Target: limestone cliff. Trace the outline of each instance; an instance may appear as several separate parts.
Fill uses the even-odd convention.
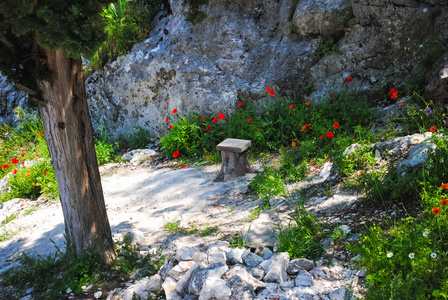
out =
[[[96,72],[87,79],[87,89],[94,127],[102,121],[110,134],[128,133],[135,126],[147,127],[154,136],[161,133],[167,128],[166,116],[173,117],[172,110],[178,108],[176,117],[189,115],[194,112],[209,115],[220,113],[232,114],[238,101],[237,94],[247,100],[262,103],[283,96],[297,98],[305,95],[304,90],[308,89],[306,98],[316,101],[347,87],[369,95],[372,101],[384,99],[392,86],[401,90],[421,81],[448,44],[448,2],[443,0],[211,0],[201,8],[207,18],[194,26],[184,19],[189,8],[180,0],[170,0],[170,14],[163,12],[155,18],[155,27],[147,40],[134,46],[132,52]],[[332,38],[334,42],[334,53],[329,55],[318,46]],[[268,85],[277,91],[275,97],[269,97],[264,90]],[[348,86],[344,81],[350,75],[353,79]]]

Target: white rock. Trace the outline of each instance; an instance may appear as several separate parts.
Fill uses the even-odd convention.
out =
[[[102,291],[98,291],[94,293],[94,297],[98,299],[99,298],[102,296]]]
[[[176,286],[177,282],[176,280],[169,276],[165,279],[165,280],[163,284],[162,283],[162,287],[166,293],[170,293],[176,290]]]
[[[216,299],[225,300],[229,299],[232,293],[231,289],[227,286],[224,280],[216,278],[209,278],[205,280],[204,284],[199,296],[199,300],[212,300]]]
[[[191,261],[181,261],[168,272],[168,276],[169,275],[175,279],[177,281],[187,272],[189,268],[195,264],[197,262]]]

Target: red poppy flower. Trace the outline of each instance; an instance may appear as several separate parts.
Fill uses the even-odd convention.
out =
[[[21,164],[24,165],[25,163],[23,160]]]
[[[304,125],[302,128],[302,130],[306,130],[308,125]]]
[[[43,172],[43,175],[47,174],[47,171],[45,169]]]
[[[399,106],[404,106],[404,103],[400,103]]]
[[[266,87],[266,90],[267,92],[271,90],[271,88],[270,87]]]
[[[432,209],[432,213],[437,215],[438,214],[439,214],[441,210],[439,209],[441,208],[435,207]]]
[[[317,164],[316,166],[315,164],[314,168],[318,168]]]
[[[204,120],[204,116],[202,116],[201,120],[203,121]]]
[[[275,92],[273,89],[269,94],[272,96],[274,96]]]
[[[216,118],[211,122],[216,123],[218,120],[218,118]]]
[[[26,154],[21,154],[22,159],[25,155]]]
[[[169,122],[169,118],[166,118],[165,121],[168,122]]]
[[[14,157],[11,161],[12,164],[18,164],[19,160],[15,158]]]
[[[186,166],[187,165],[182,165],[181,168],[185,168]]]
[[[224,118],[225,114],[221,113],[217,116],[222,120],[225,120],[225,116]]]
[[[43,132],[39,132],[40,137],[42,134],[43,136]]]
[[[30,177],[30,174],[27,174],[26,177]]]
[[[309,100],[308,102],[304,104],[308,105],[310,104],[310,101]]]
[[[206,129],[208,131],[210,131],[212,129],[211,126],[207,126]]]
[[[248,119],[247,122],[251,122],[252,120],[253,119]]]
[[[324,135],[321,135],[320,138],[324,138]]]
[[[437,128],[435,126],[431,126],[430,130],[431,132],[435,132]]]
[[[326,133],[327,137],[332,138],[334,137],[334,134],[332,132],[328,132]]]
[[[293,109],[294,105],[292,104],[288,107],[291,109]]]
[[[177,158],[178,156],[179,158],[179,151],[175,151],[173,154],[173,157]]]
[[[241,107],[243,104],[241,101],[238,105],[238,107]]]
[[[12,174],[15,175],[17,174],[17,169],[13,170]]]
[[[335,122],[333,125],[335,128],[336,129],[339,127],[339,123]]]
[[[348,83],[352,80],[352,78],[350,75],[346,80],[347,84]]]
[[[441,189],[448,189],[448,183],[444,183],[446,184],[442,184]]]
[[[332,98],[333,96],[333,94],[329,94],[331,95],[328,97]]]
[[[5,169],[9,168],[8,167],[8,164],[4,164],[3,167]]]
[[[168,128],[170,131],[173,127],[173,125],[170,125]]]
[[[178,112],[177,111],[177,109],[175,109],[171,112],[174,113]]]
[[[448,201],[446,199],[442,199],[440,203],[440,205],[444,206],[444,205],[448,204]]]
[[[36,158],[40,156],[38,155],[37,153],[35,156]]]
[[[364,171],[360,172],[359,176],[361,176],[365,173],[363,172]]]
[[[398,91],[396,91],[393,87],[389,92],[389,96],[390,94],[392,99],[397,98]]]

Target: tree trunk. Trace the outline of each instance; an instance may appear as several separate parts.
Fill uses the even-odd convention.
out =
[[[73,249],[78,257],[88,250],[102,257],[104,262],[110,263],[114,255],[112,235],[106,211],[101,182],[97,161],[91,121],[86,98],[84,74],[81,59],[74,60],[67,57],[62,50],[45,49],[50,76],[50,80],[38,82],[42,94],[38,106],[44,129],[45,137],[59,187],[59,194],[65,222],[65,230],[68,241],[67,249]]]
[[[221,152],[222,160],[222,164],[221,169],[217,176],[214,180],[214,182],[223,182],[231,180],[239,176],[243,176],[247,173],[257,173],[250,165],[247,155],[247,150],[240,153],[222,150]]]

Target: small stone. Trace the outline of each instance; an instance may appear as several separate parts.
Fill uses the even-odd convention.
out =
[[[162,266],[158,272],[160,275],[163,281],[165,280],[168,275],[168,273],[178,262],[178,260],[176,258],[172,257],[172,258],[165,260],[165,261]]]
[[[323,243],[321,243],[325,251],[329,252],[330,251],[334,244],[334,239],[330,237],[330,238],[323,239],[325,240],[321,242]]]
[[[97,299],[101,297],[102,295],[102,291],[98,291],[94,293],[94,297]]]
[[[298,273],[300,269],[308,271],[314,268],[314,262],[310,260],[303,258],[299,258],[291,261],[290,262],[288,267],[287,270],[288,273],[294,275]]]
[[[270,260],[271,262],[264,279],[265,282],[273,282],[281,284],[285,282],[287,279],[286,269],[289,262],[289,254],[286,252],[280,252],[282,253],[277,253],[273,255],[273,256]]]
[[[255,293],[252,287],[243,280],[238,276],[234,276],[226,281],[226,285],[231,289],[232,293],[230,299],[233,300],[251,300],[255,298]]]
[[[199,300],[215,300],[213,299],[227,300],[229,299],[232,293],[231,289],[227,286],[224,280],[216,278],[207,278],[204,283],[201,291],[199,296]]]
[[[34,288],[35,287],[32,287],[26,290],[26,294],[29,294],[33,292]]]
[[[215,266],[223,265],[227,263],[226,262],[227,256],[226,255],[229,251],[229,244],[230,243],[221,241],[208,247],[207,252],[207,261],[210,267]]]
[[[163,284],[162,285],[163,290],[164,288],[165,293],[170,293],[176,290],[176,286],[177,282],[174,278],[168,276],[165,280]]]
[[[260,267],[252,268],[247,268],[247,269],[252,276],[256,279],[258,280],[262,280],[265,275],[265,273],[264,269],[259,266]]]
[[[71,288],[67,288],[66,293],[68,294],[72,292]]]
[[[207,263],[207,254],[206,254],[202,252],[198,252],[193,255],[192,260],[198,262]]]
[[[146,284],[144,289],[151,292],[156,292],[161,291],[163,290],[162,283],[162,279],[160,275],[158,274],[156,274],[150,277],[149,278]]]
[[[256,267],[260,265],[264,260],[263,258],[258,255],[254,253],[247,253],[247,252],[243,254],[242,257],[244,264],[245,264],[250,267]]]
[[[324,279],[328,278],[328,276],[325,272],[325,271],[318,267],[317,267],[310,270],[310,274],[316,279]]]
[[[168,274],[169,275],[175,279],[177,281],[183,276],[187,270],[197,262],[191,261],[181,261],[169,271]]]
[[[243,262],[242,256],[245,252],[245,250],[244,249],[234,248],[235,249],[231,249],[228,253],[227,251],[227,258],[226,260],[227,264],[231,265],[238,264],[242,264]]]
[[[263,282],[254,278],[246,269],[243,265],[235,265],[223,275],[223,279],[229,279],[235,276],[237,276],[250,285],[255,290],[260,290],[266,288],[266,284]]]
[[[330,299],[335,300],[344,300],[346,297],[346,293],[347,291],[345,287],[341,287],[336,290],[332,291],[329,295]]]
[[[227,265],[221,265],[219,266],[202,269],[196,269],[191,276],[191,278],[188,285],[188,289],[189,293],[195,295],[199,295],[203,285],[204,281],[209,278],[221,278],[222,276],[228,269]]]
[[[359,270],[356,272],[356,276],[363,278],[366,278],[367,276],[366,271],[362,269],[363,270]]]
[[[198,248],[194,247],[189,247],[185,246],[181,248],[176,252],[176,259],[180,261],[184,261],[193,260],[193,257],[195,253],[200,252],[200,251]]]
[[[183,275],[177,283],[176,285],[176,289],[181,296],[185,295],[188,291],[188,286],[191,276],[195,270],[199,268],[200,264],[201,263],[196,263],[196,264],[189,268],[187,272]]]
[[[304,270],[300,270],[295,280],[296,287],[297,286],[312,286],[313,284],[313,282],[312,275],[308,272]]]
[[[263,258],[264,260],[268,260],[272,257],[274,253],[268,248],[266,248],[264,249]]]

